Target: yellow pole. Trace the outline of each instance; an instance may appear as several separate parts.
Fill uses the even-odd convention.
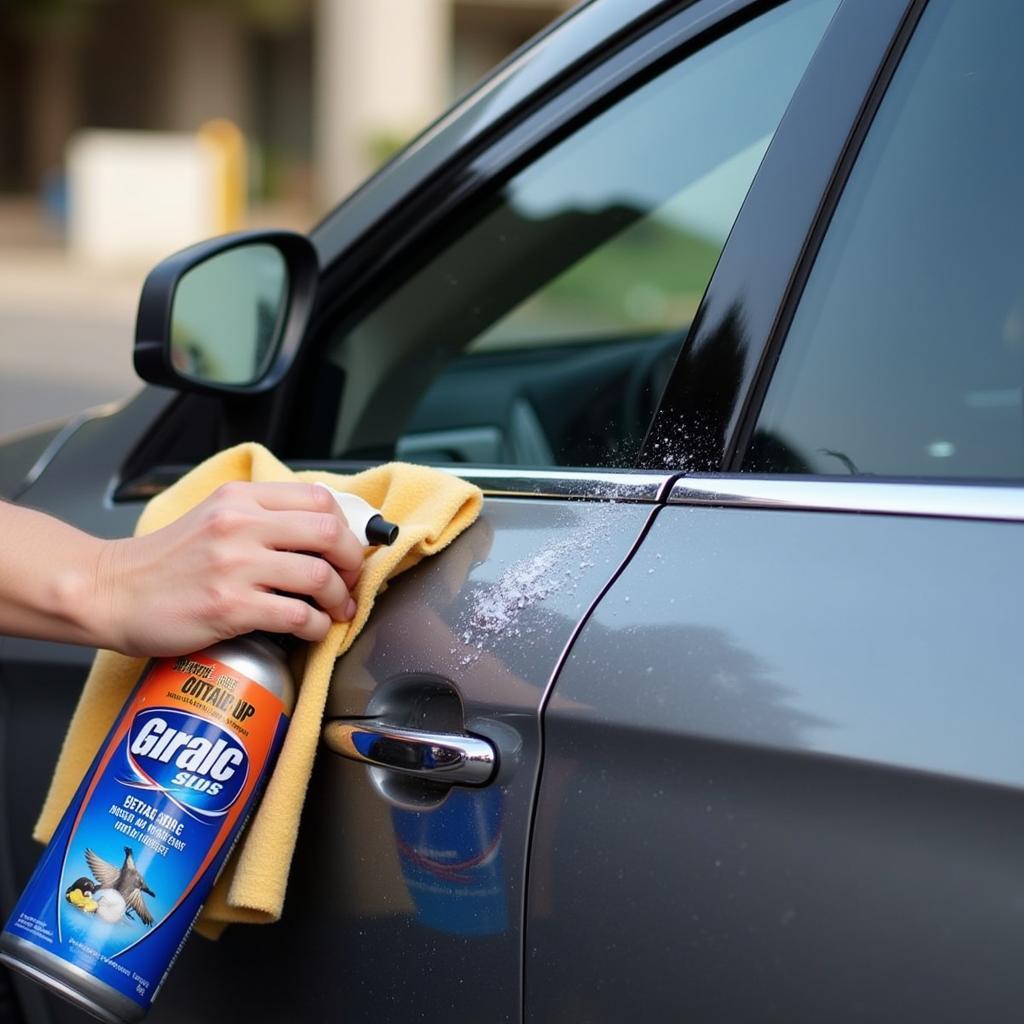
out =
[[[239,230],[243,225],[246,210],[247,188],[246,163],[247,159],[245,138],[238,126],[228,119],[218,118],[205,122],[197,133],[201,144],[207,147],[214,160],[214,191],[213,214],[215,233],[219,234]]]

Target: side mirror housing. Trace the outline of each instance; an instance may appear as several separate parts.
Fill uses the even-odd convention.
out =
[[[286,231],[247,231],[224,236],[196,244],[162,261],[148,274],[142,289],[136,323],[134,365],[139,376],[150,383],[196,392],[255,396],[273,389],[291,366],[306,328],[315,296],[319,268],[315,248],[306,236]]]

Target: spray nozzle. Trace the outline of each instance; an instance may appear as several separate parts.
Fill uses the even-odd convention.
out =
[[[399,526],[384,519],[380,512],[359,496],[336,490],[323,483],[316,484],[329,491],[335,499],[345,516],[350,528],[364,546],[383,545],[393,545],[399,534]]]

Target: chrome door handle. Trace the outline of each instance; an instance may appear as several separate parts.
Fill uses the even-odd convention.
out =
[[[351,720],[340,719],[329,722],[324,729],[324,741],[331,750],[343,756],[371,766],[398,772],[439,783],[454,785],[482,786],[488,782],[496,770],[497,756],[494,746],[483,738],[468,734],[437,733],[423,730],[391,726],[379,720],[365,719]]]

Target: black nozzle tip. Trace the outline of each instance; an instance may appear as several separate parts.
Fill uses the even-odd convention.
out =
[[[391,546],[399,536],[399,526],[388,521],[378,514],[372,517],[366,524],[365,531],[367,540],[370,545],[382,545]]]

